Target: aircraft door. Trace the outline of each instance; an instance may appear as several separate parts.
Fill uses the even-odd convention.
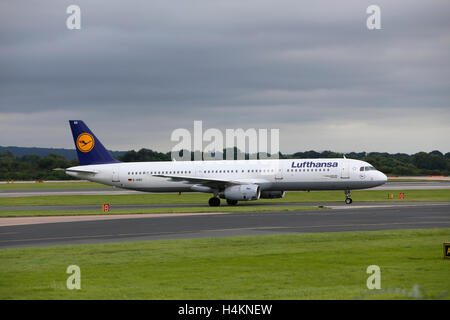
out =
[[[201,165],[196,165],[192,168],[194,168],[196,178],[197,177],[204,177],[204,174],[202,169],[203,169]]]
[[[276,170],[275,177],[274,175],[275,180],[282,180],[283,178],[282,168],[277,166],[275,170]]]
[[[119,172],[119,168],[118,167],[114,167],[116,168],[113,168],[112,175],[112,182],[120,182]]]
[[[349,164],[347,160],[341,162],[342,165],[341,170],[341,179],[348,179],[350,178],[349,171]]]

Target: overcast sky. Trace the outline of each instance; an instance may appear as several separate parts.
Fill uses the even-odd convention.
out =
[[[149,148],[160,151],[169,151],[177,143],[169,141],[172,131],[178,128],[193,130],[193,120],[203,120],[203,129],[250,128],[280,129],[280,151],[287,153],[306,150],[414,152],[438,150],[450,152],[450,18],[450,0],[400,1],[361,0],[339,1],[233,0],[127,1],[95,0],[47,1],[2,0],[0,6],[0,145],[74,148],[68,123],[69,119],[83,119],[107,148],[114,150]],[[66,9],[71,3],[81,7],[81,30],[68,30]],[[381,30],[368,30],[366,9],[371,3],[381,7]]]

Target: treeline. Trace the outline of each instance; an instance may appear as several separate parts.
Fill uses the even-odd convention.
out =
[[[56,154],[50,154],[44,157],[34,154],[17,157],[9,150],[0,152],[0,181],[17,180],[67,180],[76,179],[67,175],[62,171],[54,171],[55,168],[65,168],[78,165],[78,160],[69,161],[64,156]]]
[[[400,153],[394,154],[374,152],[369,153],[363,152],[357,153],[353,152],[344,154],[330,151],[317,152],[315,151],[308,151],[291,154],[279,154],[279,158],[283,159],[304,158],[341,158],[345,155],[347,158],[367,161],[386,174],[402,176],[409,175],[450,175],[450,153],[443,154],[439,151],[425,152],[421,152],[411,155]],[[43,157],[34,154],[19,156],[15,156],[10,150],[0,152],[0,181],[13,180],[68,180],[75,179],[67,175],[62,171],[54,171],[55,168],[65,168],[78,165],[78,160],[67,160],[64,156],[56,154],[49,154]],[[142,149],[138,151],[129,151],[116,158],[119,160],[125,162],[160,161],[171,161],[171,153],[162,153],[147,149]],[[238,159],[242,159],[257,158],[241,152],[235,148],[215,155],[205,155],[204,159],[214,157],[226,159],[227,152],[232,153],[229,158]],[[202,158],[202,154],[198,153],[196,154],[185,151],[180,151],[178,156],[187,155],[192,161],[196,158]]]

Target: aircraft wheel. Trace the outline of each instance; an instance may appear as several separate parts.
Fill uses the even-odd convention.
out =
[[[346,198],[345,203],[347,204],[351,204],[352,203],[352,199],[350,198]]]
[[[213,197],[209,199],[209,206],[214,207],[220,206],[220,199],[216,197]]]
[[[237,204],[239,202],[236,200],[230,200],[228,199],[226,200],[228,205],[232,205],[232,206]]]

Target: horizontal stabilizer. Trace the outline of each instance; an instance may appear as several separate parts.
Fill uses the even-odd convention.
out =
[[[98,172],[99,171],[92,170],[78,169],[74,169],[68,168],[70,169],[59,168],[55,168],[54,171],[62,171],[69,172],[82,173],[93,174],[97,174]]]

